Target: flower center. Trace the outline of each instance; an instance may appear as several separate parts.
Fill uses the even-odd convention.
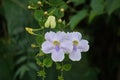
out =
[[[75,40],[73,42],[73,50],[76,51],[77,50],[78,42],[79,41]]]
[[[53,43],[55,47],[55,50],[57,51],[61,50],[60,49],[59,45],[60,47],[60,42],[58,41],[54,41]]]
[[[57,44],[59,47],[60,43],[59,41],[55,41],[52,43],[56,46]]]
[[[79,41],[75,40],[73,41],[73,45],[78,46],[78,42]]]

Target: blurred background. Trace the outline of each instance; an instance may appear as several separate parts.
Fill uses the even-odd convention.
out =
[[[116,80],[120,80],[120,0],[69,0],[65,0],[68,6],[65,12],[65,16],[62,18],[66,20],[66,21],[70,21],[70,28],[75,30],[73,31],[79,31],[83,34],[83,38],[88,40],[90,45],[90,49],[87,53],[82,53],[82,57],[81,61],[77,62],[71,62],[72,64],[72,68],[69,72],[65,72],[64,74],[65,80]],[[28,26],[35,28],[38,27],[38,22],[34,19],[34,15],[32,11],[27,9],[28,4],[29,0],[0,0],[0,80],[27,80],[25,79],[32,80],[41,80],[37,75],[37,70],[38,72],[39,68],[36,64],[35,60],[35,56],[39,50],[34,48],[34,49],[30,47],[31,43],[35,42],[35,37],[30,35],[25,31],[25,27]],[[48,74],[47,75],[47,79],[45,80],[57,80],[56,77],[58,73],[58,71],[54,69],[56,68],[54,67],[53,67],[46,70]],[[53,2],[57,2],[54,0],[47,0]],[[37,0],[31,0],[34,1],[39,1]],[[60,1],[62,0],[57,0]]]

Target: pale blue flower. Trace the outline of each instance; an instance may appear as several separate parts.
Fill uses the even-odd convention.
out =
[[[63,61],[64,57],[64,54],[67,53],[71,53],[73,48],[71,41],[67,40],[67,36],[65,32],[60,32],[60,31],[56,33],[51,31],[52,32],[48,32],[45,34],[45,38],[46,40],[47,41],[43,42],[42,47],[42,51],[46,54],[52,53],[51,54],[52,60],[56,62],[60,62]]]
[[[82,37],[81,33],[77,32],[73,32],[71,33],[67,33],[68,37],[68,41],[69,39],[72,43],[73,47],[73,49],[71,53],[69,53],[69,58],[73,61],[79,61],[81,58],[81,52],[85,52],[89,50],[89,48],[88,41],[80,38],[82,38]]]

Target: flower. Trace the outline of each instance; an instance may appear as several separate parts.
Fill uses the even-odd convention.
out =
[[[51,54],[52,60],[56,62],[60,62],[63,61],[64,57],[64,54],[68,52],[68,53],[72,53],[71,52],[73,48],[71,41],[67,40],[67,36],[65,32],[60,32],[60,31],[56,33],[51,31],[49,33],[48,31],[45,35],[46,42],[45,40],[45,42],[43,42],[42,47],[42,51],[46,54],[52,53]]]
[[[56,23],[55,16],[49,16],[46,22],[45,23],[45,28],[50,28],[48,27],[55,28],[56,27]]]
[[[88,41],[80,38],[82,38],[82,37],[81,33],[77,32],[73,32],[71,33],[67,33],[68,37],[68,39],[72,42],[73,48],[71,53],[69,53],[69,58],[73,61],[79,61],[81,58],[81,52],[85,52],[89,50],[89,48]]]

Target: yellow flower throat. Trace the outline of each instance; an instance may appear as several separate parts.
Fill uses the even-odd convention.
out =
[[[59,46],[60,44],[60,42],[58,41],[54,41],[53,43],[56,47],[56,45]]]
[[[78,42],[79,41],[75,40],[73,41],[73,45],[74,45],[78,46]]]

